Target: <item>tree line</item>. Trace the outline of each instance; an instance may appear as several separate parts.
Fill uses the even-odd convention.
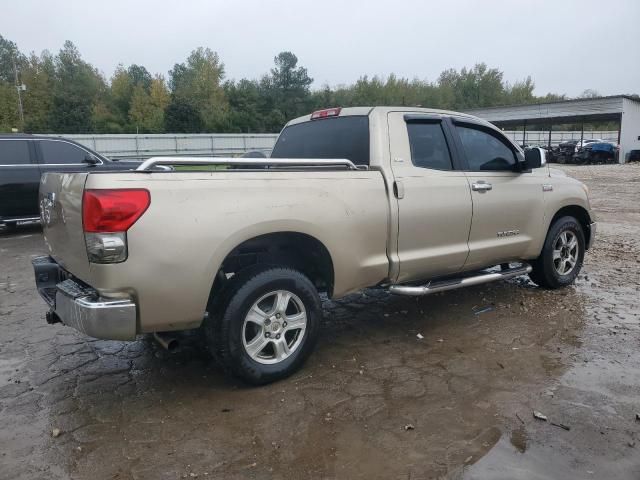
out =
[[[294,54],[287,51],[278,54],[270,71],[258,79],[226,80],[224,65],[217,53],[208,48],[196,48],[183,63],[176,63],[166,76],[150,73],[143,65],[118,66],[109,80],[85,60],[72,42],[67,41],[55,56],[49,52],[22,54],[14,43],[0,36],[0,132],[20,131],[38,133],[196,133],[204,132],[239,133],[278,132],[287,120],[320,108],[336,106],[393,105],[419,106],[456,110],[500,105],[519,104],[566,99],[565,95],[549,94],[542,97],[534,95],[534,83],[530,77],[513,83],[506,81],[501,70],[480,63],[471,68],[444,70],[435,81],[396,77],[362,76],[354,84],[312,89],[313,80]],[[19,110],[18,93],[22,98],[23,116]],[[18,92],[19,84],[26,86]]]

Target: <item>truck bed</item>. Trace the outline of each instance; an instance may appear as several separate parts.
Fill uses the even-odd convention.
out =
[[[263,170],[244,170],[102,173],[80,174],[47,174],[41,182],[40,199],[53,204],[43,211],[51,217],[44,224],[44,234],[53,258],[71,274],[95,288],[101,296],[112,298],[126,296],[135,300],[138,310],[138,333],[194,327],[201,323],[213,281],[222,262],[233,248],[257,236],[280,232],[297,232],[316,238],[327,248],[334,262],[333,295],[339,296],[382,281],[388,276],[387,251],[389,204],[381,172],[372,170]],[[151,201],[149,208],[127,233],[128,260],[117,264],[94,264],[87,260],[81,214],[83,189],[141,188],[150,191]]]

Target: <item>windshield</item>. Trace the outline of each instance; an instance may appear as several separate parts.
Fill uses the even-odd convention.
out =
[[[369,127],[368,116],[344,116],[310,121],[289,126],[282,131],[272,152],[271,158],[320,159],[347,159],[358,165],[369,165]]]

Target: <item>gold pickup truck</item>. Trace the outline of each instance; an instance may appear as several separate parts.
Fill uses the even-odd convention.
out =
[[[465,114],[419,108],[391,107],[326,109],[290,121],[282,131],[269,158],[151,158],[131,172],[47,173],[41,180],[39,197],[44,236],[50,255],[33,259],[38,290],[51,307],[46,320],[63,323],[97,338],[132,340],[139,334],[154,333],[161,338],[166,332],[201,327],[212,353],[226,370],[255,385],[276,380],[294,372],[311,352],[317,338],[321,312],[320,293],[337,298],[366,287],[378,286],[398,295],[422,295],[528,274],[535,283],[549,289],[572,284],[580,270],[586,250],[592,245],[596,228],[585,185],[545,166],[544,151],[537,149],[523,151],[490,123]],[[176,165],[172,171],[158,171],[157,165]]]

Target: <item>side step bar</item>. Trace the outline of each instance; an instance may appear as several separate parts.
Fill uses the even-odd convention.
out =
[[[517,267],[509,268],[496,272],[487,272],[472,276],[432,282],[422,286],[400,285],[391,285],[389,288],[389,293],[408,296],[422,296],[445,291],[501,280],[504,280],[529,273],[532,269],[531,265],[526,264]]]

